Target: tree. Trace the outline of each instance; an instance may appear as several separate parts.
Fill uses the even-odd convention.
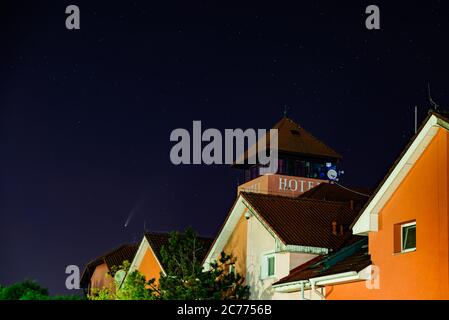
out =
[[[172,300],[199,300],[222,299],[248,299],[249,293],[249,287],[244,285],[244,277],[235,272],[229,272],[229,266],[236,261],[229,255],[222,253],[218,261],[211,263],[209,272],[203,270],[201,257],[203,257],[208,249],[203,241],[197,237],[196,233],[191,228],[187,228],[183,235],[177,232],[171,233],[168,245],[162,247],[161,252],[162,263],[167,274],[160,274],[159,286],[150,288],[159,299]]]
[[[206,288],[210,285],[208,293],[212,299],[229,300],[247,300],[249,297],[249,286],[244,285],[244,277],[236,272],[229,272],[230,268],[230,265],[235,265],[235,259],[232,259],[232,256],[221,252],[219,260],[211,263],[211,268],[206,279],[210,281],[205,284]]]
[[[0,294],[0,300],[32,300],[32,298],[39,300],[48,297],[48,291],[46,288],[42,288],[37,282],[30,280],[24,280],[26,281],[19,282],[7,287],[2,287]]]
[[[116,299],[121,300],[153,300],[156,298],[152,292],[152,291],[148,289],[149,284],[146,280],[144,275],[137,271],[134,271],[127,276],[125,281],[116,295]]]
[[[80,300],[84,298],[76,295],[64,295],[50,296],[48,290],[48,289],[41,287],[36,281],[30,280],[26,280],[21,282],[16,283],[10,286],[0,286],[0,300]]]
[[[92,300],[152,300],[156,299],[163,300],[212,300],[235,299],[249,299],[249,287],[244,284],[244,278],[236,272],[229,272],[229,266],[235,263],[235,259],[223,253],[217,261],[211,263],[209,271],[203,271],[202,260],[208,248],[203,240],[197,237],[196,233],[190,227],[182,234],[175,232],[171,233],[168,244],[161,248],[161,258],[166,274],[161,273],[158,282],[155,278],[146,281],[145,276],[136,270],[128,274],[121,285],[117,289],[115,286],[92,290],[88,298]],[[129,271],[129,262],[125,261],[122,265],[111,268],[107,276],[114,277],[118,270]]]
[[[155,297],[152,291],[148,289],[149,283],[146,281],[145,276],[136,270],[127,275],[123,283],[119,284],[117,289],[117,284],[111,287],[106,287],[99,289],[91,289],[91,293],[88,295],[88,299],[93,300],[153,300]],[[122,270],[128,273],[130,265],[130,262],[126,260],[120,265],[111,267],[111,270],[105,276],[114,278],[116,272]]]

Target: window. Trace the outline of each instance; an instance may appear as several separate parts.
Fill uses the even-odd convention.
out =
[[[266,254],[261,257],[261,263],[260,267],[261,273],[260,272],[261,279],[265,279],[267,278],[274,277],[275,275],[275,254],[273,253],[269,253],[271,254]]]
[[[290,130],[293,135],[299,136],[300,134],[301,133],[297,130]]]
[[[401,225],[401,252],[408,252],[416,250],[416,222],[412,222],[410,223],[406,223]]]
[[[410,220],[404,222],[398,223],[394,225],[394,253],[397,254],[411,252],[416,250],[416,220]]]
[[[267,263],[268,263],[267,268],[268,274],[267,272],[268,277],[274,276],[275,270],[275,258],[274,256],[270,256],[269,258],[268,256]]]

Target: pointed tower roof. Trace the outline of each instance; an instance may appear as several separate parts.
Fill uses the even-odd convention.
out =
[[[278,129],[278,152],[281,154],[288,154],[292,155],[333,160],[341,160],[342,156],[301,127],[288,117],[285,116],[274,125],[272,129]],[[257,147],[260,142],[263,151],[266,147],[265,140],[267,140],[267,144],[270,145],[270,134],[259,139],[256,144],[246,149],[243,156],[233,164],[233,167],[238,168],[247,167],[246,160],[253,156],[258,152]]]
[[[298,154],[315,157],[342,159],[341,155],[325,144],[289,118],[284,116],[281,120],[276,123],[273,129],[278,129],[278,146],[279,152]]]

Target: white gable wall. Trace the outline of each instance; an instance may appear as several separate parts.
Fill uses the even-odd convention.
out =
[[[264,255],[276,252],[276,240],[274,236],[267,231],[265,227],[261,224],[255,216],[251,216],[248,220],[247,237],[247,262],[246,275],[247,285],[249,285],[251,294],[249,299],[271,299],[272,293],[271,285],[277,278],[262,279],[261,275],[262,267],[261,261]],[[278,259],[275,259],[275,274],[280,268],[280,266],[276,266],[278,263]]]
[[[269,299],[300,299],[300,295],[288,294],[280,295],[279,293],[275,293],[271,285],[275,282],[288,275],[291,269],[312,259],[317,256],[313,254],[285,252],[278,249],[283,246],[277,237],[268,230],[255,215],[251,215],[251,217],[247,220],[248,224],[247,243],[247,256],[246,277],[247,283],[250,287],[250,299],[254,300]],[[263,264],[265,261],[264,256],[268,254],[274,254],[275,258],[275,276],[268,278],[262,275],[264,269]]]
[[[247,224],[246,263],[246,284],[250,286],[250,299],[275,299],[275,293],[271,286],[275,282],[288,275],[290,270],[312,259],[317,256],[317,254],[290,252],[285,251],[285,246],[273,232],[269,226],[264,223],[249,203],[248,204],[240,195],[208,255],[203,266],[205,270],[209,270],[210,262],[216,260],[227,243],[240,218],[244,215],[247,219],[245,220]],[[262,276],[264,256],[268,254],[274,254],[275,258],[275,276],[268,278]],[[299,299],[300,295],[292,295],[286,294],[280,299],[288,299],[292,297]]]

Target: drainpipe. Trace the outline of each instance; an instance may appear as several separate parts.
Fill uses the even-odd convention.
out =
[[[301,282],[301,291],[300,289],[301,293],[301,300],[305,300],[305,291],[304,293],[305,289],[305,285],[304,282]]]

